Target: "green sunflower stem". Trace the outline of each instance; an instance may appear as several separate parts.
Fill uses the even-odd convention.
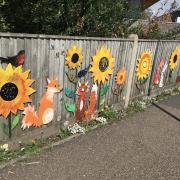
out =
[[[98,99],[98,111],[100,107],[101,96],[101,92],[102,82],[100,82],[99,86]]]
[[[11,123],[12,115],[12,114],[11,111],[8,117],[8,124],[9,132],[8,130],[9,134],[9,138],[13,137],[12,136],[11,125],[12,125]]]
[[[75,84],[75,93],[77,91],[78,85],[78,79]],[[76,67],[75,74],[77,78],[78,71]],[[74,103],[76,103],[76,98],[74,98]],[[75,95],[75,97],[76,97],[76,96]]]

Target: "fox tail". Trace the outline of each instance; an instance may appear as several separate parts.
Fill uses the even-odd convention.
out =
[[[34,106],[27,105],[29,106],[25,108],[23,114],[25,115],[22,121],[22,123],[21,127],[24,131],[25,128],[29,128],[30,126],[39,127],[42,125],[41,120],[40,122],[37,114],[38,113],[34,110]]]

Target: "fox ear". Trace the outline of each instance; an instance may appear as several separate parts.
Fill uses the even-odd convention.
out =
[[[47,79],[48,85],[51,81],[48,77]]]
[[[58,81],[58,77],[56,76],[55,80]]]

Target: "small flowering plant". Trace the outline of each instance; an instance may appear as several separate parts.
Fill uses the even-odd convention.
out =
[[[76,123],[71,127],[72,126],[68,126],[68,130],[71,134],[75,134],[80,133],[85,134],[85,130],[86,131],[84,127],[82,127],[78,124]]]
[[[3,144],[5,145],[0,146],[0,149],[6,151],[10,150],[9,149],[9,145],[7,144]]]
[[[95,120],[103,124],[106,124],[107,123],[107,119],[103,117],[97,117]]]

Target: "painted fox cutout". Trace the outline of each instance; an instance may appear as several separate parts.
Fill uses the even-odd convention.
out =
[[[159,84],[160,80],[160,75],[161,73],[160,72],[165,63],[164,59],[161,59],[157,67],[156,72],[154,78],[154,84],[157,85]]]
[[[84,120],[89,120],[93,114],[95,108],[97,97],[97,86],[95,83],[92,87],[90,97],[88,109],[86,106],[86,101],[88,90],[89,87],[87,81],[86,83],[82,83],[78,82],[78,88],[77,93],[78,97],[76,107],[76,113],[75,111],[76,121],[79,122],[81,121],[79,120],[86,119]]]
[[[28,105],[28,107],[26,107],[23,113],[25,115],[22,121],[22,125],[21,128],[26,129],[24,128],[29,128],[30,126],[39,127],[45,124],[47,124],[51,122],[53,120],[54,116],[53,100],[54,96],[55,93],[59,93],[61,90],[57,80],[51,80],[47,79],[48,84],[47,86],[47,90],[40,100],[39,108],[39,112],[36,112],[33,106]]]

